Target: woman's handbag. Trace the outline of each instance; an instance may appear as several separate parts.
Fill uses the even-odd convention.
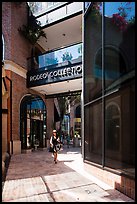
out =
[[[56,151],[59,151],[61,148],[61,144],[58,144],[54,147],[56,147]]]
[[[53,147],[50,146],[49,148],[49,152],[53,152]]]

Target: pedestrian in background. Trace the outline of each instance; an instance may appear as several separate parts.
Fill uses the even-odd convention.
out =
[[[55,130],[53,130],[53,134],[50,139],[50,146],[52,147],[52,151],[54,156],[54,161],[56,165],[57,161],[58,152],[60,149],[59,145],[60,143],[59,137],[57,137],[57,131]]]
[[[60,140],[61,144],[64,145],[64,135],[63,131],[61,131]]]
[[[70,135],[68,133],[66,138],[67,142],[67,148],[69,148],[70,140]]]

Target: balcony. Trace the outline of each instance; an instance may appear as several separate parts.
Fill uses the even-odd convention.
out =
[[[82,43],[78,43],[73,45],[72,45],[59,49],[48,52],[38,56],[34,58],[29,58],[28,61],[30,65],[29,67],[29,71],[27,73],[27,87],[31,88],[43,94],[49,95],[68,92],[76,91],[80,91],[82,87]]]
[[[54,50],[63,46],[66,46],[78,43],[82,41],[82,20],[83,2],[32,2],[28,2],[32,4],[33,12],[33,14],[37,20],[41,22],[41,26],[47,37],[47,39],[41,37],[38,42],[37,42],[42,49],[46,52],[52,50]]]
[[[57,21],[75,14],[79,12],[82,12],[82,2],[47,2],[28,2],[28,3],[33,14],[36,18],[39,22],[40,21],[42,27],[44,27],[56,22]]]
[[[77,43],[79,44],[76,44],[59,49],[54,50],[49,52],[47,52],[41,55],[32,57],[28,59],[28,70],[34,70],[38,69],[45,70],[59,68],[68,65],[73,65],[82,63],[82,43]]]

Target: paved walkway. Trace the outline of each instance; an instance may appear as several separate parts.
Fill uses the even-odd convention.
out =
[[[12,155],[2,193],[2,202],[135,202],[125,195],[105,184],[86,172],[83,167],[83,164],[80,151],[80,148],[72,147],[68,148],[64,146],[62,151],[59,152],[58,159],[58,163],[54,165],[52,154],[46,149],[42,150],[38,150],[27,154]]]

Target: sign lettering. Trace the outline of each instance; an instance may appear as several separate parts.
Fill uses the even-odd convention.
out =
[[[43,71],[39,70],[34,73],[34,71],[32,72],[33,71],[28,72],[27,77],[27,83],[29,87],[32,86],[38,85],[51,83],[54,82],[58,82],[66,80],[74,79],[80,77],[82,77],[82,64],[75,66],[56,69],[46,70]]]

